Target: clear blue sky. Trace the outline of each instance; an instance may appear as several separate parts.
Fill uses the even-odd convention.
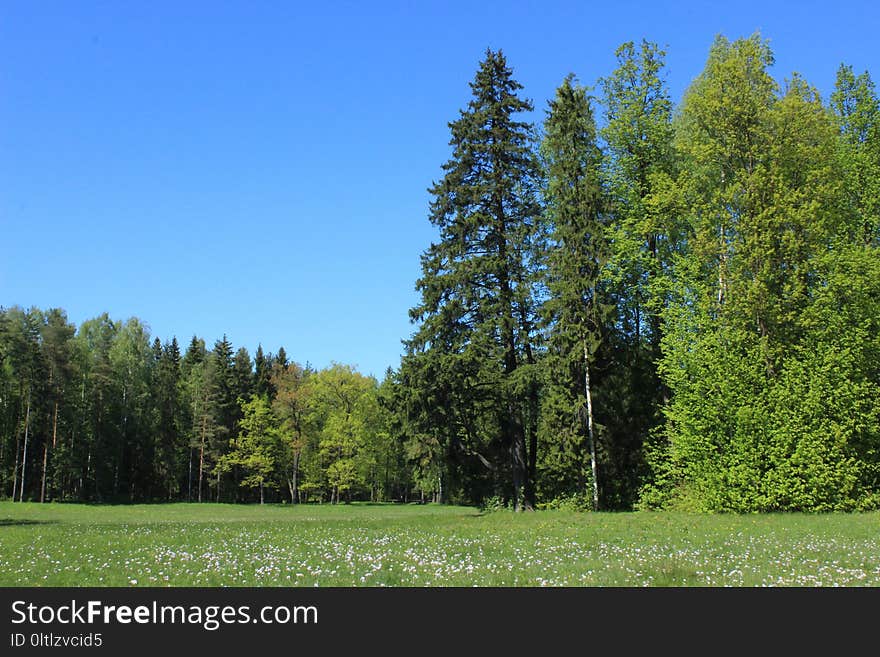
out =
[[[614,68],[614,51],[621,42],[646,38],[668,48],[668,82],[675,101],[700,70],[716,33],[733,39],[759,30],[775,50],[777,79],[800,72],[827,97],[841,61],[880,80],[880,14],[872,2],[320,2],[114,2],[2,0],[0,14],[0,305],[63,307],[77,324],[106,310],[115,320],[138,315],[163,341],[175,335],[183,345],[196,333],[211,344],[225,332],[234,345],[275,352],[283,345],[290,358],[322,367],[336,360],[381,377],[386,367],[398,365],[402,340],[413,331],[406,311],[418,301],[413,285],[420,272],[419,255],[436,235],[427,218],[430,185],[449,155],[447,124],[469,100],[469,84],[487,47],[502,48],[542,120],[547,101],[568,71],[590,86]]]

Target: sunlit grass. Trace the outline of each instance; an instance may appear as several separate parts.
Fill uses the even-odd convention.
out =
[[[184,504],[124,506],[46,505],[3,502],[0,506],[0,586],[746,586],[880,586],[880,514],[692,515],[677,513],[579,513],[552,511],[523,514],[500,512],[483,514],[472,508],[429,505],[249,506]]]

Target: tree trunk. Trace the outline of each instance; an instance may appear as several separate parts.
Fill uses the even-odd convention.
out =
[[[21,444],[21,439],[18,428],[18,422],[21,416],[17,416],[15,424],[16,441],[15,448],[15,458],[13,474],[12,500],[14,503],[17,493],[19,469],[19,460]]]
[[[6,451],[5,453],[6,441],[4,440],[0,440],[0,463],[5,463],[6,461]]]
[[[123,467],[125,458],[125,448],[127,444],[127,387],[123,382],[122,391],[123,418],[122,427],[122,439],[119,446],[119,453],[114,473],[113,495],[117,499],[119,495],[119,484],[120,472]]]
[[[294,460],[292,476],[292,482],[291,495],[292,503],[296,503],[299,497],[298,480],[298,475],[299,465],[301,454],[298,450],[294,455]]]
[[[56,398],[53,419],[52,451],[54,456],[57,445],[57,428],[58,410],[59,404]],[[53,488],[57,488],[57,480],[53,476]]]
[[[48,441],[44,446],[44,450],[42,466],[41,490],[40,499],[41,504],[45,502],[45,498],[47,473]],[[55,449],[57,441],[57,428],[58,402],[56,398],[54,406],[53,423],[52,444],[53,454]]]
[[[44,445],[42,461],[42,472],[41,481],[40,496],[39,500],[41,504],[45,502],[46,478],[47,461],[48,453],[48,441]]]
[[[526,510],[533,511],[536,506],[537,460],[538,438],[538,419],[540,403],[537,387],[533,380],[529,385],[528,397],[530,420],[527,428],[528,442],[526,453],[527,458],[525,474],[524,506]],[[531,332],[531,326],[525,314],[524,309],[520,309],[520,322],[524,335],[529,336]],[[534,365],[535,361],[528,336],[525,340],[525,350],[526,360],[529,365]]]
[[[521,500],[524,481],[523,476],[525,469],[524,441],[520,435],[514,430],[513,442],[510,449],[511,453],[513,489],[514,495],[513,503],[515,512],[525,510]]]
[[[85,495],[86,486],[89,480],[89,475],[91,468],[91,460],[92,448],[89,444],[87,451],[86,467],[85,474],[85,478],[81,482],[81,489]],[[96,498],[98,495],[97,480],[95,480],[95,492]]]
[[[590,378],[589,353],[586,341],[584,341],[585,388],[585,392],[587,408],[587,419],[588,437],[590,453],[590,460],[592,475],[592,488],[593,510],[598,512],[599,504],[599,496],[597,474],[597,464],[594,431],[592,403]]]
[[[25,486],[26,464],[28,442],[29,430],[30,400],[30,394],[29,392],[27,406],[25,426],[24,439],[22,458],[21,469],[20,486],[19,501],[23,503],[23,497]]]
[[[501,338],[504,349],[504,372],[506,377],[511,377],[518,367],[515,327],[516,321],[512,284],[508,267],[508,235],[506,218],[502,197],[495,191],[493,201],[496,225],[499,237],[498,257],[502,267],[498,274],[501,308]],[[509,445],[514,493],[514,510],[519,511],[524,510],[521,501],[523,488],[527,474],[527,465],[524,429],[516,400],[510,399],[507,405],[507,416],[501,425],[502,433]]]
[[[719,261],[718,302],[719,306],[725,301],[725,285],[724,270],[726,262],[727,251],[725,235],[724,220],[723,215],[719,221]],[[725,186],[725,174],[722,166],[721,177],[721,184],[722,190]]]
[[[197,500],[200,504],[202,501],[203,480],[204,466],[204,438],[200,444],[199,457],[198,489]]]

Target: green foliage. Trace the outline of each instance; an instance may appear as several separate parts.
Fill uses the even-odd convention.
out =
[[[675,298],[664,313],[666,330],[659,370],[672,394],[666,409],[666,444],[658,440],[652,446],[653,481],[644,489],[643,504],[674,506],[704,511],[847,510],[876,507],[877,379],[876,321],[877,250],[852,244],[860,221],[839,211],[845,205],[837,131],[815,92],[796,76],[780,95],[765,69],[773,60],[768,47],[756,37],[731,43],[717,40],[705,69],[686,96],[678,140],[684,163],[679,181],[694,234],[689,249],[676,265]]]
[[[251,500],[259,488],[260,499],[320,500],[408,498],[411,477],[403,455],[403,443],[393,431],[390,404],[380,407],[377,381],[341,364],[318,373],[292,362],[263,357],[264,365],[272,360],[274,370],[263,383],[273,396],[257,395],[254,365],[244,347],[235,351],[225,336],[208,351],[203,340],[194,335],[182,357],[176,338],[163,344],[135,317],[121,323],[104,314],[75,328],[60,309],[25,311],[17,307],[0,310],[0,474],[3,494],[15,499],[111,501],[206,500],[234,501]]]
[[[595,354],[609,331],[610,307],[604,285],[603,275],[610,248],[603,222],[606,201],[601,187],[600,172],[602,157],[596,142],[596,130],[591,105],[585,89],[573,84],[573,76],[568,76],[557,90],[555,99],[550,102],[542,146],[547,182],[544,194],[551,231],[548,249],[545,277],[548,294],[542,308],[547,329],[548,356],[545,360],[551,391],[545,395],[562,404],[544,405],[544,429],[568,438],[573,431],[584,436],[585,452],[590,461],[590,476],[595,508],[599,505],[598,483],[593,474],[597,469],[590,369],[595,367]],[[544,444],[544,454],[553,454],[556,440]],[[571,427],[575,418],[584,429]],[[557,463],[564,458],[561,454],[555,459]]]
[[[421,436],[437,441],[440,450],[488,467],[488,487],[512,499],[515,507],[534,507],[534,459],[537,437],[537,392],[525,366],[534,365],[537,316],[535,292],[543,231],[537,192],[540,170],[534,150],[533,127],[516,116],[532,110],[532,104],[517,94],[523,88],[515,79],[503,53],[489,50],[471,84],[472,98],[457,120],[450,123],[452,156],[443,166],[445,177],[431,188],[430,221],[440,230],[440,238],[422,255],[422,276],[416,283],[422,303],[411,311],[411,318],[421,325],[409,341],[402,369],[411,396],[407,404],[412,425],[411,441]]]
[[[240,486],[260,489],[260,502],[264,502],[264,488],[277,483],[273,478],[283,448],[278,432],[277,421],[267,400],[262,397],[254,397],[249,401],[239,400],[243,415],[239,425],[239,432],[236,438],[231,441],[230,451],[219,459],[217,467],[221,472],[230,470],[235,466],[241,466],[244,475],[240,482]]]
[[[593,510],[593,501],[591,496],[580,493],[573,493],[553,498],[539,504],[538,508],[542,510],[553,510],[575,512],[585,512]]]
[[[851,66],[841,65],[838,72],[835,90],[831,97],[831,107],[837,121],[841,136],[839,143],[839,163],[845,174],[844,179],[845,193],[841,210],[847,214],[854,225],[852,237],[874,247],[880,247],[880,106],[873,82],[868,72],[855,76]]]

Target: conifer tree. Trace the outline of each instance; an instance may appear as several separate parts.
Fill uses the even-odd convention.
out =
[[[223,456],[227,453],[230,442],[235,434],[236,423],[240,409],[235,396],[234,365],[233,347],[224,333],[222,338],[216,341],[208,359],[208,371],[206,381],[208,392],[207,399],[211,417],[216,423],[213,428],[206,452],[214,479],[214,492],[216,501],[220,501],[223,470],[217,467]]]
[[[557,90],[555,98],[550,101],[542,150],[545,163],[547,184],[545,194],[549,222],[552,227],[551,244],[548,250],[546,278],[549,297],[543,307],[549,328],[550,356],[549,370],[554,387],[569,399],[568,418],[583,418],[586,430],[579,433],[586,436],[590,473],[590,494],[594,511],[600,506],[591,376],[595,354],[606,330],[608,312],[600,290],[608,249],[602,218],[604,201],[600,178],[601,154],[596,142],[596,128],[590,101],[584,88],[576,84],[570,74]]]
[[[270,379],[272,374],[272,365],[271,358],[267,358],[263,351],[261,344],[259,344],[256,351],[254,359],[254,393],[258,396],[266,396],[271,399],[274,395],[273,393]]]
[[[534,288],[543,226],[536,194],[540,172],[534,149],[533,126],[516,118],[534,107],[517,93],[523,88],[514,78],[503,52],[488,50],[471,85],[472,98],[457,120],[450,123],[452,156],[443,166],[445,176],[431,188],[430,221],[440,230],[440,238],[422,255],[422,276],[417,283],[422,303],[411,311],[411,318],[421,325],[407,346],[416,371],[433,373],[419,385],[440,385],[466,403],[456,424],[447,428],[446,441],[465,453],[488,447],[497,452],[490,463],[516,509],[535,507],[534,472],[537,443],[537,407],[535,391],[536,307]],[[468,400],[461,394],[463,385],[468,387]]]
[[[236,352],[233,363],[233,388],[236,399],[249,400],[254,391],[254,378],[253,363],[246,348],[241,346]]]
[[[157,337],[153,346],[155,365],[152,387],[152,395],[157,418],[155,433],[155,494],[169,500],[176,499],[182,482],[181,471],[185,467],[187,447],[182,409],[185,404],[181,382],[181,356],[176,338],[161,346]]]

